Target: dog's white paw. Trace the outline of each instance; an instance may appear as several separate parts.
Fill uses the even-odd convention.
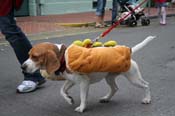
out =
[[[75,111],[78,112],[82,113],[83,112],[85,108],[80,106],[76,108]]]
[[[75,104],[74,103],[74,101],[72,97],[70,96],[68,96],[65,98],[67,102],[71,105]]]
[[[143,104],[150,104],[151,102],[151,98],[144,98],[142,101]]]

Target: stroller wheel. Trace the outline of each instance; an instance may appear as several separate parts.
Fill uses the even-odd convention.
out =
[[[146,18],[142,18],[141,21],[142,26],[148,26],[150,23],[150,19]]]
[[[137,21],[135,20],[130,20],[129,22],[129,26],[132,27],[133,27],[137,26]]]

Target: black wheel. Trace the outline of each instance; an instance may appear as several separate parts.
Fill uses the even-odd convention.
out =
[[[150,25],[150,19],[146,18],[142,18],[141,21],[142,26],[146,26]]]
[[[129,22],[129,26],[132,27],[133,27],[137,26],[137,21],[135,20],[130,20]]]

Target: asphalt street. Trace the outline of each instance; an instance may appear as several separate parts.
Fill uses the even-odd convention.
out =
[[[1,44],[0,47],[0,116],[81,116],[79,115],[86,116],[174,116],[175,114],[175,45],[175,17],[170,17],[167,21],[167,26],[160,26],[155,18],[151,21],[151,25],[146,27],[140,26],[133,28],[124,27],[115,29],[108,35],[103,39],[100,40],[103,42],[112,39],[118,41],[119,44],[124,45],[131,47],[140,42],[150,35],[155,35],[158,37],[141,50],[134,54],[133,59],[136,60],[140,68],[143,78],[150,83],[151,92],[152,98],[152,103],[148,105],[141,104],[141,100],[143,95],[143,90],[133,87],[122,75],[116,80],[119,86],[119,91],[115,94],[110,102],[105,104],[99,103],[99,98],[107,93],[109,89],[105,82],[103,81],[90,86],[87,109],[83,114],[78,113],[73,110],[78,106],[80,102],[79,93],[79,86],[73,87],[70,91],[70,95],[74,98],[75,104],[71,106],[61,97],[60,92],[60,87],[63,85],[64,81],[47,81],[44,86],[40,87],[37,91],[25,94],[16,94],[16,88],[18,84],[20,84],[23,79],[20,67],[18,63],[11,47],[7,44]],[[81,29],[72,35],[67,36],[65,35],[61,37],[48,39],[32,40],[32,44],[43,42],[64,43],[68,46],[75,40],[80,39],[90,38],[94,38],[100,34],[102,30],[97,31],[93,32],[88,30],[94,30],[87,27],[87,33],[82,34],[77,32],[82,32],[82,30],[86,30],[86,28]]]

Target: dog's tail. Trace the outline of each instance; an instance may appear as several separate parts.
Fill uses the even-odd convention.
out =
[[[144,47],[145,46],[151,41],[157,37],[155,36],[148,36],[147,38],[140,43],[136,45],[133,47],[132,48],[132,54],[133,54]]]

